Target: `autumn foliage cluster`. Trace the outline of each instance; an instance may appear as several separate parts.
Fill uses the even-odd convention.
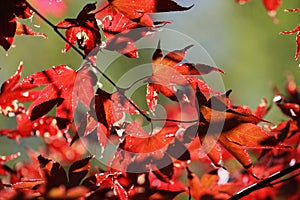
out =
[[[9,155],[0,155],[0,199],[130,199],[139,200],[146,199],[159,200],[180,199],[299,199],[300,180],[299,176],[299,154],[300,102],[299,89],[292,76],[288,77],[285,92],[274,88],[274,103],[263,99],[253,112],[248,106],[232,104],[230,97],[231,90],[225,91],[215,91],[201,78],[210,73],[224,73],[220,68],[200,63],[191,63],[184,59],[193,45],[167,52],[163,51],[164,41],[157,41],[157,47],[152,53],[152,74],[144,79],[144,98],[148,109],[142,109],[126,93],[128,89],[119,87],[97,66],[97,55],[102,53],[102,49],[118,52],[132,59],[138,58],[139,54],[135,42],[148,34],[168,25],[170,21],[154,21],[151,14],[162,12],[188,12],[193,6],[184,7],[172,0],[108,0],[103,4],[98,6],[94,3],[87,4],[75,17],[62,20],[57,24],[53,24],[26,0],[4,0],[0,7],[0,45],[5,51],[9,50],[16,35],[26,35],[48,37],[43,33],[38,33],[18,20],[39,17],[56,32],[66,42],[63,54],[72,49],[83,57],[84,65],[76,70],[63,64],[21,78],[21,74],[26,65],[21,62],[15,74],[5,80],[1,87],[0,96],[0,114],[16,119],[16,129],[0,129],[0,135],[17,141],[26,137],[42,137],[45,145],[37,153],[30,149],[26,150],[31,160],[19,163],[11,168],[5,163],[20,156],[19,152]],[[103,152],[112,151],[107,146],[113,142],[117,148],[111,153],[105,166],[97,164],[91,165],[91,161],[100,159],[89,153],[85,147],[88,136],[96,139],[98,148]],[[278,124],[273,124],[262,118],[267,114],[271,104],[275,104],[289,119]],[[270,17],[276,22],[276,12],[282,0],[261,0]],[[99,74],[115,88],[114,92],[110,93],[101,88],[98,78]],[[300,26],[291,31],[283,31],[282,34],[297,34],[296,60],[300,50]],[[156,112],[159,103],[167,112],[166,118],[159,118]],[[244,4],[249,0],[236,0],[237,3]],[[287,12],[298,12],[300,9],[291,9]]]

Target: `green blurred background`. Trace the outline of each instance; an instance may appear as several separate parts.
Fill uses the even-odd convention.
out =
[[[194,39],[204,47],[218,66],[226,72],[223,78],[226,89],[233,89],[232,98],[235,104],[249,105],[253,109],[260,103],[260,99],[265,96],[271,104],[273,98],[272,83],[277,85],[283,91],[287,73],[289,71],[294,74],[297,80],[299,73],[298,62],[294,62],[295,46],[295,35],[279,35],[280,31],[293,29],[300,21],[300,13],[285,13],[283,9],[300,7],[300,2],[296,0],[283,0],[283,4],[278,11],[279,24],[274,24],[267,14],[260,0],[254,0],[242,6],[231,0],[176,0],[180,5],[187,5],[196,4],[190,11],[158,14],[154,15],[156,19],[174,21],[167,28],[178,31]],[[0,80],[1,84],[16,71],[20,61],[24,61],[23,77],[40,70],[48,69],[55,65],[64,64],[76,69],[81,65],[83,59],[72,50],[63,55],[61,51],[66,43],[56,35],[49,26],[35,16],[32,21],[28,20],[21,21],[32,27],[35,31],[42,32],[48,35],[48,39],[30,37],[26,36],[16,36],[14,42],[15,48],[11,48],[7,53],[0,47]],[[42,142],[30,138],[18,144],[4,137],[0,137],[1,155],[22,150],[28,145],[37,147]],[[80,1],[64,0],[67,6],[65,16],[56,17],[50,15],[46,16],[55,24],[65,18],[75,18],[84,5],[95,1]],[[285,118],[274,105],[266,118],[275,123]],[[0,116],[0,128],[15,128],[15,120]],[[114,79],[114,74],[112,70],[109,75]],[[35,28],[33,24],[40,25],[40,28]],[[98,2],[98,6],[103,2]]]

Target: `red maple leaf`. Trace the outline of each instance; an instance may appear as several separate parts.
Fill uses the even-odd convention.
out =
[[[203,150],[215,165],[220,166],[222,161],[222,150],[221,146],[227,150],[232,155],[242,164],[244,168],[248,170],[251,174],[255,176],[253,172],[253,165],[249,155],[244,148],[261,148],[284,147],[279,144],[275,144],[270,141],[264,145],[264,141],[270,140],[271,137],[268,132],[256,124],[262,120],[248,112],[239,109],[229,108],[218,98],[213,97],[208,100],[198,88],[196,94],[199,107],[199,123],[188,128],[185,134],[185,141],[190,141],[197,135],[200,141],[202,150]]]
[[[201,92],[210,93],[214,91],[208,87],[206,83],[197,77],[190,75],[204,75],[209,73],[215,71],[223,73],[223,71],[217,68],[208,65],[202,64],[187,63],[181,62],[184,60],[187,50],[193,46],[191,45],[183,49],[170,52],[163,56],[162,51],[160,47],[160,41],[156,50],[153,55],[152,60],[152,75],[147,86],[147,93],[146,97],[148,106],[151,112],[154,111],[157,104],[158,96],[159,91],[165,96],[173,100],[179,101],[181,100],[186,101],[185,98],[189,98],[190,101],[193,101],[189,94],[192,95],[194,90],[196,90],[196,87],[200,88],[203,91]],[[180,89],[176,88],[176,86],[180,86]]]
[[[73,45],[77,42],[79,46],[80,49],[84,50],[85,55],[87,55],[96,47],[101,43],[101,39],[100,30],[98,26],[97,22],[95,18],[95,14],[94,14],[90,12],[96,9],[96,7],[95,3],[92,4],[87,4],[81,11],[78,15],[76,19],[66,19],[60,22],[55,26],[58,28],[67,29],[66,32],[66,39]],[[66,43],[65,48],[63,51],[64,53],[68,51],[71,47],[70,43]]]
[[[88,70],[88,66],[83,67],[78,72],[64,65],[59,65],[61,66],[56,66],[51,69],[40,72],[37,72],[23,79],[21,83],[22,87],[28,88],[32,88],[42,86],[47,86],[42,89],[40,94],[33,102],[28,109],[31,122],[41,117],[46,114],[55,106],[57,106],[56,111],[56,117],[65,119],[71,122],[73,117],[74,111],[76,107],[79,100],[87,107],[89,108],[90,102],[94,95],[93,87],[96,83],[95,76],[92,72]],[[69,126],[65,127],[68,128]]]
[[[116,10],[116,14],[110,15],[110,12],[108,12],[108,16],[103,18],[102,22],[103,26],[102,29],[106,38],[106,49],[111,50],[115,50],[129,57],[133,58],[137,58],[138,56],[137,49],[135,45],[134,44],[133,37],[131,40],[131,38],[127,36],[131,29],[135,28],[139,25],[137,23],[133,22],[126,17],[121,13],[117,11]]]
[[[171,180],[174,173],[174,165],[171,156],[179,160],[189,160],[189,154],[186,154],[185,147],[180,145],[175,138],[178,130],[179,130],[179,126],[172,126],[164,127],[159,130],[155,133],[150,134],[143,130],[143,129],[139,124],[135,123],[131,123],[126,126],[125,131],[126,135],[123,141],[120,143],[119,148],[126,151],[132,159],[130,163],[123,163],[123,168],[127,168],[128,171],[136,170],[138,172],[141,170],[145,172],[152,171],[156,176],[156,177],[165,182],[169,183],[173,182]],[[120,154],[114,158],[114,163],[119,160],[123,160],[124,156]],[[180,152],[175,151],[180,149]],[[114,164],[112,167],[115,168]]]
[[[167,148],[170,143],[174,141],[177,132],[179,128],[176,126],[165,127],[163,128],[158,132],[154,134],[150,135],[145,131],[144,131],[142,127],[136,123],[132,123],[127,125],[125,131],[127,135],[121,145],[123,149],[134,153],[149,154]]]
[[[112,8],[117,10],[122,13],[129,19],[133,21],[137,22],[142,25],[150,27],[154,27],[154,23],[148,13],[165,12],[178,11],[182,11],[190,9],[190,8],[194,6],[186,7],[184,7],[179,5],[175,2],[172,0],[166,0],[162,1],[156,0],[141,0],[129,1],[131,2],[124,0],[108,0],[109,4]]]
[[[138,58],[138,52],[134,42],[146,35],[155,31],[151,28],[147,27],[140,25],[140,24],[129,19],[123,14],[117,10],[111,9],[110,7],[106,9],[105,16],[102,21],[102,29],[106,38],[106,44],[105,48],[113,51],[117,51],[131,58]],[[168,22],[155,22],[156,25],[162,25]]]

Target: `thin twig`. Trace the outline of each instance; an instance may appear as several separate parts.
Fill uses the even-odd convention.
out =
[[[253,192],[263,188],[268,187],[271,183],[271,182],[280,178],[300,168],[300,162],[294,165],[283,170],[275,173],[267,178],[246,188],[240,191],[234,195],[230,198],[227,200],[237,200],[248,195]]]
[[[279,181],[272,183],[272,186],[285,182],[291,180],[300,175],[300,172],[292,176],[285,179],[283,179]]]

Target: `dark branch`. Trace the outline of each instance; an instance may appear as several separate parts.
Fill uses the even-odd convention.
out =
[[[248,195],[253,192],[266,187],[270,186],[272,182],[300,168],[300,162],[294,165],[274,174],[267,178],[246,188],[237,193],[230,198],[228,199],[231,200],[237,200]]]

